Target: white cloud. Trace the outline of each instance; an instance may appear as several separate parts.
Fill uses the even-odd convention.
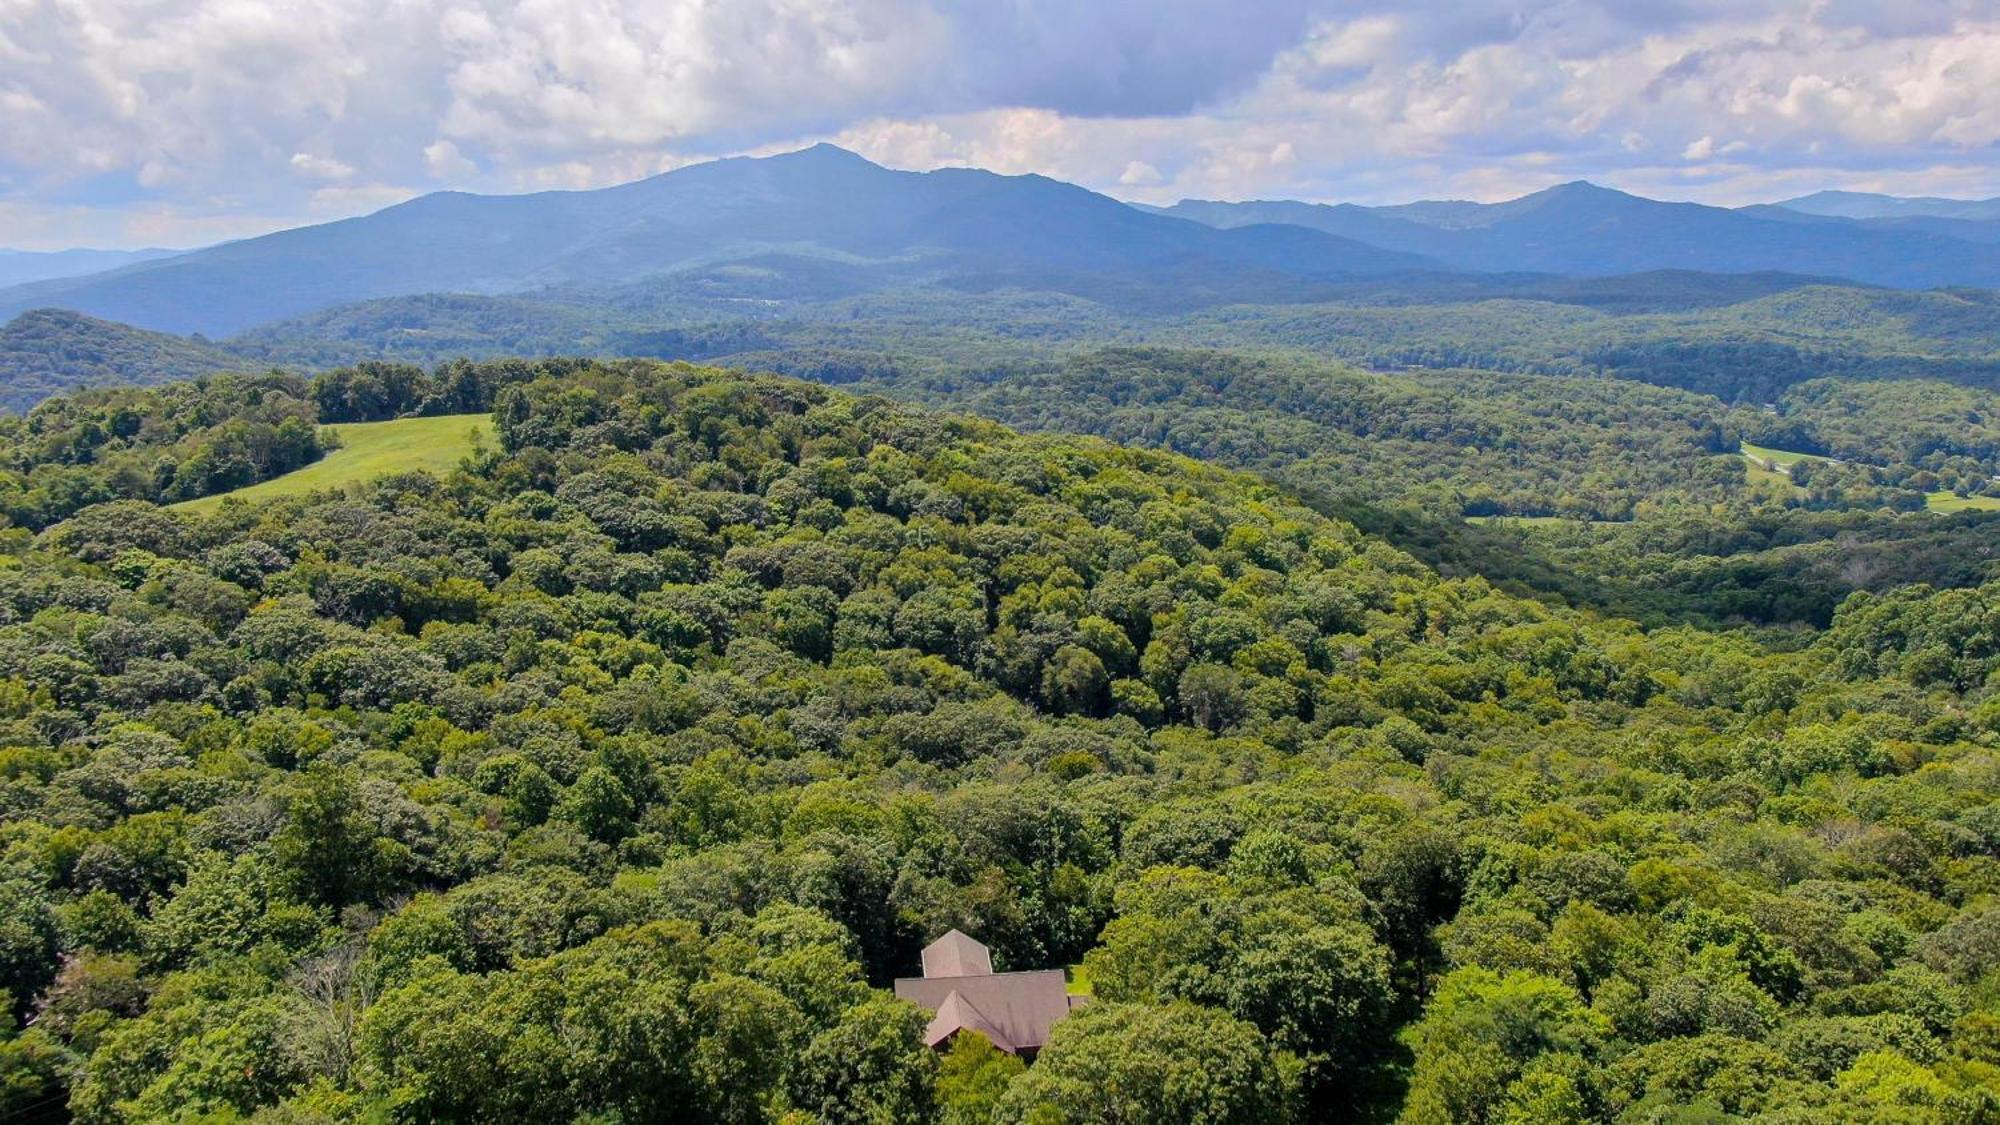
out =
[[[1750,202],[1759,183],[1861,186],[1888,178],[1920,185],[1930,176],[1961,194],[2000,194],[2000,172],[1992,158],[2000,127],[2000,10],[1973,4],[1930,4],[1920,18],[1856,23],[1858,8],[1817,0],[1751,5],[1689,1],[1669,6],[1566,3],[1518,20],[1497,3],[1346,12],[1319,25],[1245,95],[1177,120],[1167,137],[1149,120],[1065,122],[1064,142],[1011,158],[1153,202],[1183,195],[1310,197],[1384,203],[1422,195],[1497,198],[1580,177],[1719,202]],[[993,114],[926,118],[927,147],[957,153],[988,151],[996,145]],[[1124,185],[1121,170],[1135,160],[1175,170],[1164,185]],[[1299,156],[1295,164],[1266,158],[1282,140]],[[876,122],[870,132],[894,136],[906,123]]]
[[[357,173],[353,167],[337,159],[305,153],[293,153],[289,162],[291,168],[303,178],[312,180],[333,181],[350,179]]]
[[[440,138],[423,148],[423,155],[427,169],[433,178],[448,181],[469,177],[477,172],[477,165],[462,154],[454,142]]]
[[[1135,160],[1128,163],[1118,178],[1119,184],[1126,187],[1145,187],[1159,184],[1165,181],[1159,170],[1149,163]]]

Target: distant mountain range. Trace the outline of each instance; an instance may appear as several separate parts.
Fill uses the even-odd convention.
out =
[[[902,173],[826,144],[776,157],[722,159],[609,189],[510,196],[435,193],[374,214],[191,251],[0,256],[40,276],[0,290],[0,407],[21,409],[63,388],[107,382],[145,382],[276,363],[309,368],[375,357],[427,362],[468,353],[632,355],[813,366],[868,364],[885,351],[1009,356],[1065,338],[1135,339],[1203,309],[1214,332],[1267,315],[1254,307],[1299,306],[1300,324],[1272,337],[1375,362],[1641,370],[1672,382],[1674,357],[1623,329],[1569,330],[1580,315],[1698,317],[1707,370],[1727,357],[1787,375],[1893,353],[1903,374],[1925,354],[1954,367],[1948,376],[1987,381],[1998,352],[1982,343],[1995,335],[1990,300],[1907,303],[1894,290],[2000,288],[2000,219],[1986,217],[1993,203],[1830,193],[1740,209],[1658,202],[1579,181],[1497,204],[1436,200],[1381,208],[1277,201],[1136,206],[1040,176],[1004,176],[966,168]],[[1498,321],[1443,350],[1412,350],[1411,331],[1432,342],[1483,302]],[[1535,329],[1498,352],[1480,343],[1522,316],[1492,302],[1530,302]],[[1332,339],[1304,322],[1331,319],[1359,340]],[[1815,290],[1753,313],[1749,302]],[[1903,340],[1919,311],[1938,324]],[[1341,321],[1332,308],[1381,310]],[[115,267],[71,277],[49,271]]]
[[[0,249],[0,286],[10,286],[46,280],[76,277],[106,271],[141,262],[177,255],[183,251],[164,249],[146,249],[129,251],[82,249],[42,252]]]
[[[1267,201],[1234,203],[1188,200],[1154,212],[1226,228],[1255,224],[1290,224],[1428,258],[1459,270],[1544,272],[1567,275],[1612,275],[1666,268],[1719,273],[1779,271],[1906,288],[2000,285],[2000,221],[1987,228],[1980,221],[1914,212],[1908,217],[1944,223],[1942,227],[1888,226],[1904,220],[1850,219],[1786,208],[1731,209],[1656,201],[1577,181],[1499,204],[1441,201],[1382,207]]]
[[[1731,209],[1654,201],[1578,181],[1502,203],[1426,202],[1388,207],[1272,202],[1183,202],[1167,208],[1139,207],[1041,176],[1002,176],[976,169],[895,172],[828,144],[774,157],[722,159],[607,189],[498,197],[439,192],[356,219],[290,230],[176,255],[139,254],[83,276],[53,276],[52,269],[86,268],[83,259],[44,262],[34,281],[0,288],[0,321],[33,308],[59,307],[152,330],[219,337],[360,302],[432,294],[527,297],[564,293],[566,303],[702,300],[778,306],[902,288],[1060,292],[1127,309],[1176,310],[1235,303],[1294,303],[1333,298],[1360,280],[1435,289],[1441,277],[1483,274],[1596,277],[1665,270],[1715,274],[1787,274],[1895,287],[2000,286],[2000,223],[1990,203],[1824,193],[1761,208]]]
[[[1808,214],[1849,219],[1912,218],[1920,217],[1983,221],[2000,221],[2000,197],[1981,200],[1970,200],[1930,197],[1901,197],[1869,193],[1830,190],[1779,202],[1776,206]]]
[[[508,196],[432,194],[361,218],[276,233],[84,278],[0,290],[0,318],[37,306],[59,306],[156,330],[221,335],[346,302],[432,292],[502,294],[562,286],[611,286],[685,270],[782,255],[811,264],[809,276],[836,265],[863,289],[917,283],[1021,285],[1048,289],[1122,287],[1224,300],[1308,289],[1315,281],[1436,268],[1419,257],[1298,229],[1223,230],[1139,211],[1107,197],[1039,176],[1004,176],[965,168],[916,173],[887,170],[844,150],[823,145],[779,157],[722,159],[605,190]],[[803,291],[824,296],[818,276],[804,277]]]

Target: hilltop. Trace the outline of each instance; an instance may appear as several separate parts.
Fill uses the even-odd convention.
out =
[[[145,385],[228,370],[241,370],[248,366],[243,358],[209,342],[141,329],[59,309],[44,309],[25,311],[0,328],[0,408],[22,413],[47,396],[87,385],[128,384]]]

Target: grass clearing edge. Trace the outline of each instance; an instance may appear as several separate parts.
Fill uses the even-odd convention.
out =
[[[342,423],[325,426],[339,437],[343,445],[316,462],[287,474],[232,491],[169,505],[171,510],[192,514],[206,514],[220,508],[226,500],[237,499],[253,502],[340,488],[401,472],[426,471],[441,475],[455,468],[462,459],[481,445],[495,441],[492,414],[458,414],[361,423]]]

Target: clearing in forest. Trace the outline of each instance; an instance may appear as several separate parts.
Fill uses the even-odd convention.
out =
[[[342,445],[318,461],[293,472],[243,488],[172,505],[173,510],[192,513],[210,513],[231,497],[255,502],[303,493],[329,490],[401,472],[428,471],[442,475],[452,469],[480,443],[493,441],[491,414],[459,414],[375,422],[336,424],[326,427],[338,435]]]

